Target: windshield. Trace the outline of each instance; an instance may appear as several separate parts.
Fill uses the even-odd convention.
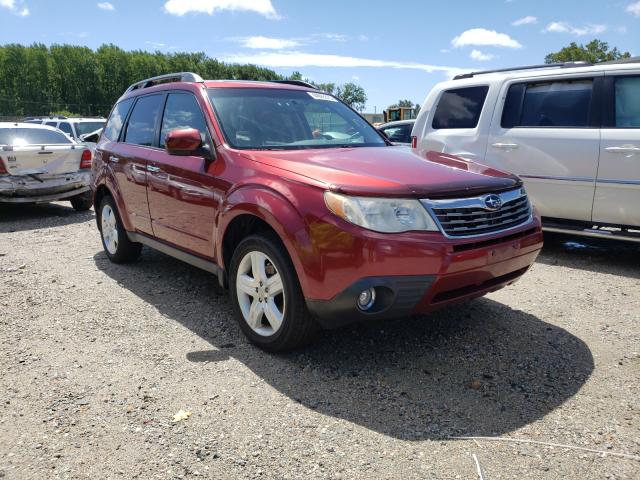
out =
[[[79,122],[75,123],[75,128],[78,136],[79,136],[91,133],[99,129],[104,127],[106,120],[90,122]]]
[[[385,146],[386,142],[374,128],[348,107],[333,97],[324,93],[282,89],[250,88],[210,88],[208,92],[219,122],[228,143],[235,148],[244,149],[272,149],[334,148],[348,146]]]
[[[38,145],[71,144],[72,142],[63,132],[41,128],[19,128],[4,128],[0,129],[0,145],[15,146]]]

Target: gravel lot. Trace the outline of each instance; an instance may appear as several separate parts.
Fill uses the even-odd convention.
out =
[[[519,283],[483,298],[423,318],[365,325],[323,333],[311,348],[285,355],[267,355],[246,342],[232,318],[229,303],[211,275],[146,248],[139,262],[126,266],[111,265],[102,251],[93,212],[77,213],[64,203],[38,206],[0,206],[0,478],[329,478],[478,479],[474,453],[486,479],[543,478],[640,478],[640,247],[580,240],[550,236],[538,261]],[[458,436],[481,436],[557,443],[609,452],[605,454],[537,444],[451,438]],[[171,418],[182,408],[193,415],[174,424]]]

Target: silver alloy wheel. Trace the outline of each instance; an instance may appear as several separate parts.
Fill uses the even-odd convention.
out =
[[[240,262],[236,278],[236,288],[239,305],[244,319],[254,332],[262,336],[270,336],[276,333],[282,325],[285,312],[285,293],[281,277],[275,266],[274,262],[264,253],[257,251],[251,251],[244,256]]]
[[[101,215],[101,230],[105,246],[110,254],[115,255],[118,247],[118,237],[117,222],[115,214],[111,206],[107,204],[103,207]]]

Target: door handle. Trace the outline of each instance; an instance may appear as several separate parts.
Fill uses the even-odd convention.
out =
[[[109,156],[109,161],[114,163],[118,163],[119,162],[119,158],[115,156]]]
[[[640,147],[630,146],[612,146],[610,147],[606,147],[605,150],[610,153],[627,154],[629,154],[640,153]]]
[[[491,145],[493,146],[492,147],[499,149],[510,150],[519,148],[519,145],[514,143],[495,143]]]
[[[160,168],[152,165],[147,165],[146,167],[147,171],[152,172],[160,172],[161,170]]]

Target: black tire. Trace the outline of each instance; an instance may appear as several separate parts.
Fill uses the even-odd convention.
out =
[[[230,267],[229,290],[234,313],[241,329],[250,341],[265,351],[274,352],[281,352],[295,349],[310,343],[318,329],[317,323],[306,307],[304,298],[295,269],[283,245],[277,236],[266,233],[253,235],[244,239],[235,250],[232,257]],[[268,336],[257,334],[244,318],[239,301],[236,282],[240,265],[245,256],[251,252],[258,252],[266,255],[273,263],[282,280],[284,312],[282,323],[276,332]],[[262,321],[267,321],[265,315]]]
[[[90,191],[85,192],[70,198],[71,206],[77,211],[87,211],[93,206],[92,192]]]
[[[128,263],[134,261],[140,256],[142,244],[130,241],[124,228],[115,202],[112,197],[107,195],[101,200],[99,210],[95,213],[98,217],[98,223],[104,250],[108,258],[115,263]],[[108,247],[105,238],[105,234],[103,230],[103,215],[107,206],[113,214],[113,219],[115,222],[115,229],[117,233],[116,242]]]

